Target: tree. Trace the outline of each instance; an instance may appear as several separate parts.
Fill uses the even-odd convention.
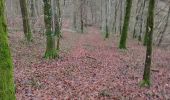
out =
[[[120,22],[119,27],[120,33],[121,35],[122,27],[122,17],[123,13],[122,15],[123,11],[123,1],[119,1],[120,3],[120,11],[121,9],[120,14]]]
[[[76,21],[77,18],[77,14],[76,9],[77,11],[76,6],[76,0],[71,1],[73,2],[73,27],[75,31],[77,28],[77,24],[76,26],[77,20]]]
[[[137,13],[136,17],[135,26],[134,24],[133,38],[137,38],[138,36],[138,41],[142,41],[143,28],[144,24],[143,26],[145,20],[142,20],[145,18],[144,14],[145,16],[144,11],[145,13],[145,8],[146,0],[138,0],[137,4],[136,15]]]
[[[144,24],[143,26],[144,21],[145,23],[144,16],[144,12],[146,1],[147,0],[144,0],[143,3],[142,11],[141,14],[141,18],[140,27],[140,31],[138,37],[138,41],[142,41],[142,36]]]
[[[30,15],[31,17],[35,17],[36,16],[35,9],[35,0],[30,0]]]
[[[170,16],[170,5],[169,8],[167,16],[165,25],[162,31],[161,30],[159,37],[160,35],[160,38],[158,42],[157,46],[160,46],[161,42],[162,43],[164,36],[165,33],[168,27],[168,23]]]
[[[5,4],[4,0],[0,0],[0,100],[13,100],[17,99],[15,97],[14,85],[13,68],[11,56],[10,51],[7,35],[7,27],[5,19],[5,14],[4,10]]]
[[[52,30],[52,22],[51,24],[52,20],[52,13],[51,0],[43,0],[44,4],[44,19],[45,23],[46,35],[46,44],[47,42],[46,47],[46,51],[44,57],[46,58],[53,59],[57,57],[57,54],[55,46],[55,35],[53,31]]]
[[[108,23],[108,4],[107,6],[108,1],[105,1],[105,30],[106,34],[105,32],[105,38],[109,38],[109,34]]]
[[[55,24],[54,22],[55,26],[55,30],[54,28],[55,32],[55,35],[57,35],[57,49],[56,47],[57,51],[57,56],[59,56],[59,54],[58,54],[60,49],[60,45],[61,31],[61,25],[62,27],[61,22],[61,15],[60,4],[60,0],[55,0],[54,4],[55,4],[57,5],[53,7],[55,7],[54,12],[55,14],[54,15],[55,19],[54,17],[55,21]]]
[[[116,0],[115,2],[115,6],[114,10],[115,8],[114,15],[115,13],[114,18],[113,27],[112,28],[113,32],[117,33],[116,26],[117,20],[117,16],[118,10],[117,9],[118,5],[118,1]]]
[[[126,11],[124,21],[123,27],[120,40],[119,48],[122,49],[126,49],[126,43],[127,35],[129,24],[130,16],[131,12],[132,0],[127,0],[126,3]]]
[[[81,29],[81,33],[85,32],[84,31],[84,27],[83,14],[83,6],[84,0],[81,0],[80,3],[80,20],[81,28],[80,26]]]
[[[153,38],[152,40],[153,34],[154,18],[154,12],[155,0],[150,0],[149,3],[148,13],[147,22],[146,29],[146,33],[147,39],[146,37],[147,45],[146,43],[147,47],[146,54],[145,65],[143,79],[141,85],[142,86],[150,86],[150,73],[151,65],[152,49],[152,42]]]
[[[144,7],[142,4],[142,1],[144,0],[138,0],[137,5],[138,6],[136,10],[136,14],[137,14],[135,19],[136,19],[134,27],[133,36],[133,38],[136,38],[137,36],[137,32],[138,34],[137,30],[139,29],[139,24],[142,22],[140,21],[142,18],[141,11],[143,6]],[[140,26],[140,28],[141,28],[141,27]]]
[[[25,0],[20,0],[20,5],[22,17],[23,23],[23,28],[26,40],[29,42],[32,41],[32,34],[29,20],[28,14],[27,1]]]

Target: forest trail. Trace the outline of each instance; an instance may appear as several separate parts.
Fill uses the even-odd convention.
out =
[[[111,38],[105,41],[99,31],[95,28],[90,28],[88,32],[82,33],[78,33],[64,32],[63,37],[61,41],[61,54],[59,59],[51,60],[46,60],[42,58],[45,48],[45,38],[40,34],[36,33],[35,38],[38,40],[34,40],[33,44],[26,44],[22,39],[22,33],[10,34],[10,38],[14,60],[15,69],[16,89],[17,100],[68,100],[73,99],[88,100],[120,100],[124,99],[145,100],[149,98],[153,100],[157,100],[164,99],[170,97],[170,61],[170,51],[157,48],[154,48],[153,61],[152,82],[152,86],[150,89],[144,88],[139,88],[139,83],[142,78],[144,65],[145,55],[145,47],[144,47],[133,40],[129,40],[128,50],[124,51],[117,48],[117,41]]]

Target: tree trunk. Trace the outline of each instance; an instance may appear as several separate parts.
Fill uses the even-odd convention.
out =
[[[80,19],[81,29],[81,33],[85,32],[84,31],[84,27],[83,16],[83,0],[81,0],[80,9]]]
[[[126,42],[128,30],[130,17],[131,12],[132,0],[127,0],[126,3],[127,4],[126,7],[126,11],[124,21],[123,27],[122,31],[121,36],[119,47],[121,49],[126,49]]]
[[[76,0],[71,1],[73,2],[73,26],[74,30],[77,30],[77,18],[76,5]]]
[[[141,12],[142,4],[141,5],[142,0],[138,0],[137,4],[136,15],[137,13],[136,18],[135,25],[134,25],[133,38],[136,38],[137,36],[137,32],[138,34],[137,28],[139,28],[139,25],[141,17],[142,17],[140,13]]]
[[[27,4],[26,0],[20,0],[20,4],[22,17],[23,23],[23,28],[26,40],[29,42],[33,41],[32,40],[32,34],[30,25],[29,20],[28,13]]]
[[[147,39],[146,37],[147,45],[146,43],[147,47],[146,53],[145,66],[144,71],[143,80],[141,85],[144,86],[150,86],[150,74],[151,64],[152,50],[153,31],[154,21],[154,10],[155,0],[150,0],[149,3],[148,13],[147,24],[146,31]]]
[[[5,19],[5,14],[4,10],[5,8],[5,4],[4,0],[0,0],[0,100],[14,100],[16,99],[15,94],[14,84],[13,69],[12,61],[11,56],[8,40],[7,35],[7,27]]]
[[[34,7],[35,3],[34,0],[30,0],[30,5],[31,7],[30,8],[31,12],[30,10],[31,14],[31,17],[35,17],[35,5]]]
[[[52,30],[52,13],[51,0],[43,0],[44,4],[44,17],[46,32],[46,37],[47,35],[46,41],[47,45],[46,43],[46,51],[44,57],[46,58],[53,59],[57,57],[57,54],[55,46],[55,38],[54,34]]]
[[[112,29],[115,34],[117,33],[117,29],[116,31],[117,27],[116,29],[117,17],[117,13],[118,9],[117,11],[118,1],[116,0],[115,3],[115,9],[114,14],[115,12],[113,25]]]
[[[60,4],[60,0],[56,0],[56,3],[57,9],[55,9],[55,16],[54,14],[55,18],[55,33],[57,36],[57,55],[60,49],[60,45],[61,31],[61,15]]]
[[[105,1],[105,30],[106,34],[105,32],[105,38],[109,38],[109,34],[108,23],[108,4],[107,6],[108,1]]]
[[[122,5],[123,1],[119,1],[120,3],[120,19],[119,28],[120,34],[121,36],[122,26],[122,17],[123,13],[122,15],[123,11],[123,3]]]
[[[143,3],[143,5],[141,13],[141,18],[140,27],[140,31],[138,37],[138,41],[142,41],[142,37],[143,29],[144,17],[144,12],[146,1],[147,0],[144,0]]]
[[[168,26],[168,22],[170,17],[170,6],[169,8],[166,21],[165,28],[164,26],[163,31],[160,32],[160,36],[161,35],[158,43],[157,46],[160,46],[161,42],[162,43],[164,35],[166,31]]]

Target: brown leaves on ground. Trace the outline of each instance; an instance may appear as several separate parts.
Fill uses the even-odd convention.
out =
[[[153,57],[152,72],[152,87],[148,89],[146,88],[140,88],[139,83],[141,81],[143,73],[145,56],[145,47],[139,44],[134,40],[129,40],[128,46],[128,50],[120,50],[117,48],[118,42],[112,38],[108,40],[104,40],[100,33],[94,28],[90,28],[88,33],[84,33],[82,34],[78,33],[64,32],[62,41],[61,42],[61,50],[59,59],[51,60],[46,60],[42,58],[45,48],[45,38],[36,32],[34,42],[30,44],[26,44],[23,40],[22,33],[16,33],[10,34],[11,46],[14,58],[16,90],[17,100],[166,100],[170,99],[170,51],[154,47]]]

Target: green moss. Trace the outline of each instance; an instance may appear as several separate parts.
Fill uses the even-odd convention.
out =
[[[59,38],[60,34],[60,32],[61,31],[57,30],[54,32],[52,32],[52,22],[51,24],[52,20],[52,14],[51,1],[49,0],[43,0],[44,4],[44,17],[46,32],[46,37],[47,35],[46,40],[47,38],[46,43],[47,43],[46,46],[46,51],[44,57],[45,58],[49,59],[53,59],[57,57],[59,57],[58,53],[58,49],[57,51],[56,48],[55,44],[56,40],[55,41],[56,37],[55,38],[56,34]],[[60,28],[59,23],[56,23],[56,26],[59,30]],[[59,21],[58,19],[57,21]]]
[[[14,100],[16,99],[14,89],[15,91],[14,86],[13,69],[12,61],[11,57],[10,50],[8,42],[7,33],[7,26],[5,21],[4,12],[4,0],[0,0],[0,100]]]
[[[131,12],[132,0],[126,0],[126,5],[127,3],[126,10],[124,21],[123,28],[121,34],[122,32],[119,45],[120,50],[121,49],[126,49],[126,42],[128,30],[130,17]]]
[[[145,36],[146,40],[146,44],[147,48],[146,53],[145,65],[143,77],[144,82],[142,83],[145,85],[149,85],[150,87],[150,76],[151,70],[150,72],[151,68],[151,64],[152,52],[152,47],[153,33],[154,19],[154,10],[155,0],[150,0],[149,2],[148,13],[147,22],[146,31],[146,35],[145,33],[146,37]]]
[[[26,39],[28,42],[32,42],[33,41],[32,34],[30,31],[29,33],[28,33],[25,35]]]
[[[151,83],[150,80],[143,80],[140,82],[140,86],[143,87],[150,87]]]
[[[49,59],[54,59],[59,57],[58,52],[57,50],[49,50],[45,52],[44,58]]]
[[[59,57],[58,53],[59,53],[57,49],[56,51],[55,44],[55,37],[53,36],[48,35],[47,38],[47,42],[46,40],[47,44],[46,51],[44,57],[44,58],[51,59],[56,59],[54,58]]]

